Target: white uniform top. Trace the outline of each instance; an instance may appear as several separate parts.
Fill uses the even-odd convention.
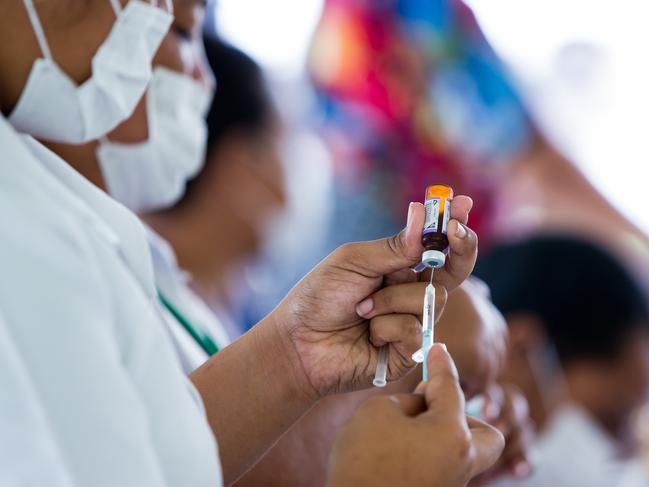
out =
[[[648,464],[645,456],[641,457],[631,462],[625,471],[619,483],[615,487],[647,487],[649,484],[649,464]]]
[[[156,287],[193,326],[211,337],[220,350],[231,342],[227,332],[216,315],[189,286],[189,275],[179,268],[175,254],[168,242],[150,228],[146,227],[147,237],[152,256]],[[190,373],[201,365],[209,358],[206,352],[167,309],[163,309],[163,313],[167,327],[184,371]]]
[[[566,405],[554,413],[545,429],[536,441],[532,458],[533,474],[525,480],[516,480],[509,478],[503,478],[488,485],[492,487],[611,487],[618,485],[631,462],[619,460],[616,445],[588,413],[579,407]]]
[[[0,485],[7,487],[18,486],[45,485],[55,487],[65,487],[72,486],[72,480],[64,464],[57,444],[35,389],[32,384],[25,366],[15,347],[13,341],[0,315]]]
[[[206,420],[199,396],[182,371],[160,321],[150,257],[143,227],[135,216],[84,179],[50,151],[31,139],[19,138],[3,117],[0,121],[0,175],[0,222],[4,225],[0,242],[0,304],[7,326],[38,395],[61,456],[76,486],[214,486],[222,483],[215,441]]]

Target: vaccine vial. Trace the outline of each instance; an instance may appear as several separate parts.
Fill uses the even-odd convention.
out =
[[[453,191],[451,187],[444,185],[433,185],[426,188],[425,199],[425,221],[422,239],[422,244],[425,250],[422,255],[422,264],[433,269],[444,266],[446,256],[444,252],[448,246],[447,228],[450,217],[450,203],[453,197]]]

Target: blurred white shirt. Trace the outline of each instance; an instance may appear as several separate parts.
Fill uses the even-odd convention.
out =
[[[625,471],[620,482],[617,485],[617,487],[645,487],[649,486],[649,466],[646,461],[641,461],[640,459],[633,461]]]
[[[585,411],[576,406],[565,406],[555,412],[549,423],[536,442],[532,459],[534,471],[530,478],[521,481],[510,478],[503,478],[489,484],[490,487],[608,487],[617,486],[631,462],[618,460],[616,445]]]
[[[227,331],[218,317],[189,286],[189,275],[179,268],[174,251],[167,241],[149,227],[145,227],[147,232],[147,238],[152,256],[156,287],[195,328],[210,336],[220,350],[231,342]],[[204,363],[209,357],[207,353],[180,323],[168,310],[163,308],[164,320],[184,371],[187,375]]]
[[[31,138],[19,135],[0,117],[0,144],[3,154],[0,160],[0,220],[3,224],[3,235],[0,241],[0,304],[6,325],[39,400],[58,453],[75,486],[221,486],[221,475],[216,445],[196,389],[184,375],[162,325],[156,297],[151,261],[143,227],[135,216],[84,179],[60,158]],[[18,445],[21,439],[4,436],[6,418],[0,416],[0,441]],[[32,468],[40,468],[41,463],[34,450]],[[35,482],[20,485],[45,485]]]

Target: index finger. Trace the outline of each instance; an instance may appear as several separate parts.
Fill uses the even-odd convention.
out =
[[[502,453],[505,446],[505,440],[502,434],[498,430],[487,424],[473,417],[467,417],[467,422],[471,433],[474,456],[471,468],[471,478],[476,476],[484,472],[496,463]]]
[[[363,318],[370,319],[376,316],[394,313],[401,313],[410,314],[421,317],[423,310],[425,291],[429,283],[417,282],[408,283],[389,286],[380,289],[360,303],[356,309],[357,314]],[[446,289],[438,284],[434,284],[435,292],[435,316],[439,319],[447,299],[447,294]]]

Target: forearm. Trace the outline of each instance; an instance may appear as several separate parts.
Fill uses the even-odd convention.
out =
[[[325,484],[330,450],[339,429],[351,416],[359,405],[368,396],[368,391],[357,392],[324,398],[306,413],[279,441],[250,472],[237,482],[237,487],[242,487],[263,485],[267,487],[279,487],[289,485],[308,485],[321,486]]]
[[[330,451],[339,430],[349,419],[361,404],[370,397],[382,394],[412,393],[420,380],[421,372],[418,366],[417,370],[382,389],[374,388],[324,398],[308,411],[251,470],[236,483],[237,487],[242,487],[262,485],[269,487],[291,485],[326,485]]]
[[[190,378],[202,396],[210,425],[218,441],[225,482],[229,485],[246,472],[315,401],[315,397],[304,386],[303,373],[294,355],[295,351],[283,339],[279,331],[279,325],[269,316],[237,341],[224,349],[191,374]]]

